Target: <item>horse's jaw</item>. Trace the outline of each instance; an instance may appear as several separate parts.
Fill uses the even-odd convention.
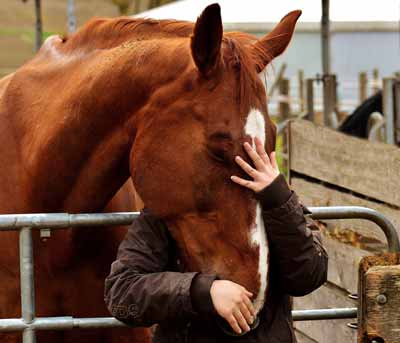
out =
[[[221,279],[230,280],[244,287],[253,294],[253,303],[257,313],[263,308],[265,302],[268,284],[269,254],[268,244],[261,211],[261,206],[252,199],[251,213],[232,213],[230,209],[223,213],[195,213],[186,215],[177,220],[166,221],[168,228],[178,245],[180,254],[187,270],[213,274],[217,274]],[[244,223],[242,219],[250,216],[252,219]],[[232,218],[227,223],[226,218]]]
[[[251,244],[258,248],[259,252],[258,267],[258,274],[260,287],[257,296],[253,300],[253,304],[257,313],[263,308],[265,301],[268,284],[269,268],[269,252],[268,241],[264,224],[261,206],[258,202],[256,209],[256,213],[255,222],[253,227],[251,231]]]

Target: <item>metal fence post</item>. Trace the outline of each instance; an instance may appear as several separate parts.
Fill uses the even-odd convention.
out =
[[[32,323],[35,317],[35,301],[34,278],[33,246],[32,235],[32,231],[30,227],[25,227],[20,230],[19,239],[20,265],[21,309],[22,319],[28,324]],[[23,330],[23,343],[36,343],[36,335],[34,330],[30,327]]]

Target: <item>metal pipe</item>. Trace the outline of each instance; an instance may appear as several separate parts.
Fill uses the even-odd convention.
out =
[[[0,332],[17,332],[22,331],[28,328],[30,326],[21,319],[0,319]]]
[[[335,308],[331,309],[324,309],[302,310],[298,310],[292,311],[292,316],[294,321],[318,320],[338,319],[342,319],[357,318],[357,308]]]
[[[29,225],[32,229],[49,228],[61,228],[87,226],[129,225],[139,214],[138,212],[117,212],[115,213],[81,214],[53,213],[47,214],[29,214],[7,215],[0,215],[0,230],[16,230]],[[365,219],[375,222],[384,232],[388,241],[389,251],[394,252],[400,251],[400,244],[396,229],[390,221],[384,216],[378,212],[370,208],[355,206],[334,206],[330,207],[310,207],[313,219]]]
[[[387,239],[389,252],[400,252],[400,244],[398,235],[395,227],[385,216],[375,210],[369,208],[356,206],[333,206],[331,207],[309,207],[309,209],[312,213],[311,215],[313,219],[365,219],[376,223],[383,231]]]
[[[71,34],[75,32],[76,30],[76,22],[75,7],[74,0],[68,0],[67,5],[67,15],[68,29],[68,33]]]
[[[139,214],[139,212],[116,212],[114,213],[77,214],[59,213],[31,214],[20,214],[0,215],[0,231],[16,230],[24,227],[29,226],[33,229],[52,228],[62,228],[86,226],[101,226],[124,225],[129,225]]]
[[[22,318],[25,323],[29,324],[35,319],[35,300],[34,277],[33,247],[32,236],[32,232],[29,227],[25,227],[20,230],[19,237],[20,267],[20,277],[21,299],[21,308]],[[35,331],[29,327],[23,331],[23,343],[35,343],[36,341]]]
[[[40,48],[42,44],[43,29],[42,20],[41,0],[35,0],[35,48],[37,52]]]
[[[122,212],[118,213],[82,214],[53,213],[47,214],[29,214],[7,215],[0,215],[0,230],[16,230],[24,227],[29,226],[33,229],[48,228],[61,228],[87,226],[129,225],[139,214],[138,212]],[[396,229],[390,221],[384,216],[378,212],[370,208],[355,206],[335,206],[331,207],[310,207],[313,219],[365,219],[375,222],[383,231],[388,239],[389,251],[400,251],[400,244]]]
[[[330,7],[329,0],[322,0],[322,6],[321,29],[321,34],[322,56],[322,71],[324,76],[330,74],[330,18],[329,11]]]
[[[130,327],[115,318],[111,317],[85,318],[63,317],[41,317],[36,319],[30,324],[25,323],[23,319],[0,319],[0,332],[20,331],[29,329],[32,330],[67,330],[75,328],[84,329],[128,327]],[[357,308],[335,308],[331,309],[296,310],[292,312],[293,321],[317,320],[356,318],[357,316]]]
[[[0,215],[0,230],[20,230],[20,255],[21,289],[22,319],[0,319],[0,332],[13,331],[23,331],[23,343],[36,343],[35,330],[45,330],[81,328],[98,328],[121,327],[126,326],[114,318],[109,317],[101,318],[83,318],[63,317],[35,318],[34,270],[33,265],[33,254],[32,229],[49,228],[58,228],[88,226],[122,225],[129,224],[138,216],[138,212],[123,212],[119,213],[97,214],[70,214],[64,213],[42,214]],[[387,218],[375,210],[363,207],[351,206],[338,206],[334,207],[309,207],[313,219],[365,219],[375,222],[383,231],[388,241],[389,251],[394,252],[400,252],[400,243],[395,227]],[[357,314],[357,308],[334,309],[328,309],[293,311],[293,320],[301,320],[333,319],[344,318],[355,318]]]

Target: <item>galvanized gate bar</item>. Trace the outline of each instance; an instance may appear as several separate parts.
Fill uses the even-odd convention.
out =
[[[31,324],[27,324],[23,319],[0,319],[0,331],[5,332],[11,332],[22,331],[30,328],[33,330],[67,330],[77,328],[82,329],[105,328],[128,327],[127,325],[112,317],[85,318],[63,317],[41,317],[35,319]],[[357,308],[336,308],[334,309],[296,310],[292,311],[293,321],[316,320],[343,319],[357,318]]]
[[[344,319],[357,318],[357,308],[335,308],[331,309],[322,309],[302,310],[298,310],[292,311],[292,316],[294,321],[318,320],[340,319]]]
[[[0,215],[0,231],[16,230],[25,227],[31,227],[32,229],[49,228],[55,229],[60,228],[90,226],[129,225],[139,214],[139,212],[116,212],[114,213],[76,214],[60,213],[38,214]],[[388,241],[389,251],[393,252],[397,251],[400,252],[400,244],[396,229],[392,223],[384,216],[380,213],[370,208],[355,206],[334,206],[330,207],[308,207],[312,213],[311,217],[315,219],[365,219],[376,223],[383,231]]]
[[[30,227],[33,229],[40,229],[47,228],[56,229],[73,227],[92,226],[102,226],[125,225],[129,225],[139,214],[139,212],[116,212],[112,213],[99,213],[79,214],[57,213],[24,214],[12,215],[0,215],[0,231],[6,231],[17,230],[24,227]]]
[[[20,230],[20,259],[22,319],[0,319],[0,332],[23,331],[23,343],[35,343],[35,330],[66,330],[74,328],[101,328],[122,327],[126,325],[112,317],[94,318],[55,317],[43,318],[35,318],[34,268],[33,257],[32,230],[46,228],[59,229],[57,228],[121,225],[129,224],[140,214],[136,212],[120,212],[122,213],[94,214],[73,214],[61,213],[39,214],[5,215],[0,215],[0,231],[15,230]],[[388,241],[389,251],[400,252],[400,245],[396,230],[390,221],[375,210],[362,207],[339,207],[309,207],[313,219],[365,219],[375,222],[384,232]],[[312,320],[346,318],[355,318],[357,314],[357,308],[337,308],[333,309],[324,309],[297,311],[292,312],[294,320]]]
[[[25,227],[20,230],[19,237],[20,267],[20,278],[21,300],[21,312],[23,321],[28,324],[32,323],[35,317],[35,301],[34,278],[33,246],[32,237],[32,232],[29,227]],[[35,331],[29,326],[23,330],[23,343],[36,343],[36,338]]]
[[[387,239],[389,252],[400,252],[400,244],[398,235],[395,226],[385,216],[375,210],[369,208],[356,206],[333,206],[331,207],[309,207],[309,209],[312,213],[311,215],[313,219],[365,219],[376,223],[384,233]]]

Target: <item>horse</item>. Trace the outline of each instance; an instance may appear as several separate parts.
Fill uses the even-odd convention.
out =
[[[367,138],[371,140],[382,140],[377,137],[379,136],[374,127],[381,126],[383,119],[382,113],[383,113],[382,95],[382,91],[379,91],[374,94],[362,102],[341,124],[338,129],[341,132],[360,138]]]
[[[284,51],[291,40],[300,11],[288,13],[272,31],[260,39],[244,33],[223,33],[219,4],[206,7],[195,23],[170,20],[136,19],[124,17],[113,19],[92,19],[76,33],[68,37],[52,36],[46,40],[37,55],[0,83],[0,155],[3,162],[0,169],[0,213],[61,212],[96,212],[112,209],[105,206],[130,178],[139,196],[156,215],[164,219],[179,248],[183,260],[192,270],[215,273],[242,285],[255,294],[254,302],[257,312],[264,306],[268,284],[268,243],[258,204],[252,192],[231,182],[230,175],[246,176],[233,160],[237,154],[250,162],[242,147],[244,142],[252,142],[256,134],[262,140],[268,153],[274,151],[276,128],[268,115],[265,88],[259,76],[270,62]],[[36,264],[37,316],[103,316],[107,314],[101,293],[103,286],[101,281],[124,230],[56,230],[45,243],[35,232],[34,246]],[[1,260],[0,317],[19,316],[19,283],[16,248],[18,237],[16,233],[1,233]],[[147,333],[124,329],[119,331],[85,331],[40,332],[39,342],[138,342],[148,340]],[[3,335],[0,342],[19,342],[19,337]],[[120,198],[130,195],[125,191]]]

